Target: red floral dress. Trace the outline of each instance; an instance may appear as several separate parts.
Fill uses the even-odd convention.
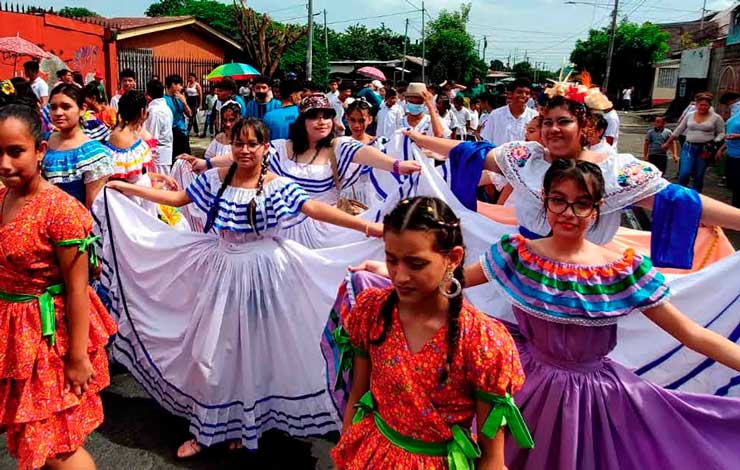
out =
[[[465,301],[459,319],[459,336],[448,381],[441,385],[439,381],[448,353],[447,326],[442,327],[415,355],[410,352],[396,309],[386,338],[379,346],[370,343],[382,332],[381,308],[392,289],[368,288],[358,297],[357,304],[343,322],[353,347],[367,352],[372,366],[370,387],[378,412],[389,426],[406,437],[429,442],[449,441],[453,437],[450,429],[454,424],[470,430],[476,409],[475,390],[500,395],[517,392],[524,383],[524,376],[513,339],[502,324],[480,312]],[[448,468],[447,457],[426,456],[409,452],[394,445],[379,430],[370,414],[346,430],[332,454],[338,470],[439,470]]]
[[[82,446],[87,436],[103,422],[103,410],[99,392],[109,384],[108,363],[105,348],[109,336],[116,331],[116,326],[93,290],[89,287],[90,319],[88,353],[95,375],[88,389],[80,399],[71,391],[64,393],[65,383],[64,369],[69,346],[64,294],[54,296],[56,324],[56,340],[53,347],[47,338],[42,337],[39,302],[35,301],[23,302],[10,302],[0,299],[0,432],[6,431],[10,455],[18,459],[18,468],[24,470],[42,467],[47,458],[74,451]],[[92,218],[88,211],[75,199],[56,187],[50,187],[26,202],[13,220],[0,227],[0,293],[40,295],[51,285],[62,283],[62,277],[55,253],[55,244],[61,241],[86,238],[92,231]],[[0,202],[5,200],[7,189],[1,189]]]

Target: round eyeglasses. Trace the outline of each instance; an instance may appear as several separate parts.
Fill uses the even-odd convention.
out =
[[[545,206],[548,211],[558,215],[565,213],[569,207],[574,215],[579,218],[589,218],[598,205],[597,203],[583,201],[569,202],[565,199],[560,197],[547,197],[545,200]]]

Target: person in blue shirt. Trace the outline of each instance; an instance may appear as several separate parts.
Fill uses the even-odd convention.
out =
[[[263,122],[269,127],[271,139],[288,139],[289,135],[290,125],[297,120],[299,113],[298,105],[301,99],[301,91],[302,87],[300,82],[296,80],[285,80],[280,82],[279,92],[281,97],[282,107],[268,112],[264,115]]]
[[[181,93],[184,81],[180,75],[174,74],[165,77],[165,81],[166,93],[164,97],[166,103],[172,112],[173,116],[173,155],[177,156],[184,153],[191,154],[186,117],[190,117],[192,112],[187,103],[185,96]]]
[[[374,80],[360,91],[357,96],[360,98],[364,98],[374,109],[376,112],[379,109],[383,101],[379,93],[379,89],[383,88],[383,84],[378,80]]]
[[[218,101],[222,104],[216,107],[218,111],[222,106],[230,102],[235,102],[240,106],[242,118],[247,116],[247,107],[243,98],[237,92],[238,88],[236,82],[232,79],[227,77],[215,83],[215,87]]]
[[[268,93],[270,92],[271,84],[270,78],[263,76],[258,76],[253,80],[254,86],[254,93],[255,99],[248,103],[246,109],[246,117],[253,118],[262,119],[267,112],[280,108],[281,104],[280,100],[274,99],[270,99]]]
[[[725,172],[727,180],[727,185],[732,193],[732,205],[740,209],[740,94],[733,92],[729,92],[720,97],[720,102],[727,105],[730,111],[730,117],[726,123],[725,145],[717,152],[720,157],[726,149],[726,161]]]

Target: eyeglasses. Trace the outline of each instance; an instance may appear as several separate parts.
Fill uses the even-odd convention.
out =
[[[569,202],[565,199],[560,197],[545,197],[545,206],[547,210],[557,215],[565,213],[569,207],[574,215],[579,218],[587,218],[591,216],[594,210],[598,207],[597,203],[583,201]]]
[[[245,147],[246,147],[251,151],[255,150],[262,145],[264,145],[257,142],[251,142],[233,141],[231,145],[233,147],[236,149],[241,149]]]

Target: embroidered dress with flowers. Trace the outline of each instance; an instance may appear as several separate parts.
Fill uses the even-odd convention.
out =
[[[628,249],[618,261],[598,266],[574,265],[545,258],[531,251],[522,235],[504,237],[479,259],[486,277],[513,306],[521,335],[517,345],[527,379],[522,389],[514,396],[538,446],[528,451],[520,450],[508,439],[505,456],[510,469],[561,469],[608,470],[669,468],[674,470],[719,469],[735,468],[739,459],[740,400],[666,390],[639,377],[620,364],[606,357],[617,344],[617,321],[631,313],[648,308],[666,300],[669,290],[661,274],[653,268],[650,260]]]
[[[385,340],[378,346],[371,342],[381,334],[383,321],[380,311],[392,289],[368,288],[358,297],[356,307],[343,319],[349,343],[356,353],[367,355],[371,363],[370,390],[356,406],[358,410],[350,428],[346,430],[332,454],[338,470],[413,470],[472,469],[481,452],[469,434],[476,410],[476,399],[492,403],[492,410],[483,427],[484,434],[493,437],[505,420],[511,432],[522,446],[531,447],[531,437],[510,395],[521,388],[524,378],[513,339],[502,324],[480,312],[465,301],[459,317],[459,334],[448,379],[443,383],[439,382],[441,372],[445,367],[449,348],[446,337],[447,326],[442,327],[417,353],[410,352],[396,308]]]
[[[88,288],[90,326],[89,331],[88,355],[95,374],[86,392],[79,398],[71,391],[65,391],[65,364],[68,358],[70,342],[60,268],[55,251],[56,246],[79,246],[81,251],[92,250],[92,217],[84,207],[57,187],[51,187],[38,194],[20,209],[14,219],[0,227],[0,352],[0,427],[7,435],[9,453],[17,459],[19,470],[30,470],[43,467],[46,459],[61,453],[69,453],[81,447],[87,436],[103,422],[103,410],[99,392],[109,384],[108,363],[105,347],[109,338],[116,330],[115,324],[92,289]],[[8,190],[1,189],[0,200],[4,201]]]

